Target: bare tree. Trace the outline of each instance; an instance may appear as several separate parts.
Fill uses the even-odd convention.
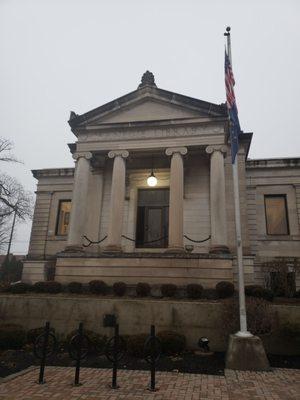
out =
[[[11,177],[6,174],[0,174],[0,219],[10,216],[12,213],[16,212],[18,218],[24,220],[32,217],[32,196],[30,192],[24,190],[23,186],[15,179]]]
[[[0,249],[7,243],[9,234],[9,229],[8,225],[13,213],[16,213],[17,220],[24,220],[32,218],[33,204],[33,197],[31,193],[25,190],[23,186],[14,178],[4,173],[0,173]],[[11,152],[13,148],[12,142],[4,138],[0,138],[0,162],[19,162]]]

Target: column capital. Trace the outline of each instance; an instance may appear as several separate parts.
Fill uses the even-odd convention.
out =
[[[222,154],[226,154],[227,150],[227,147],[224,145],[210,145],[206,147],[206,152],[207,154],[211,154],[216,151],[218,151],[222,153]]]
[[[72,159],[78,160],[80,158],[84,158],[88,160],[90,160],[92,157],[92,153],[90,152],[77,152],[75,153],[74,153],[72,157],[74,158]]]
[[[113,150],[109,152],[108,155],[109,158],[115,158],[117,156],[121,156],[123,158],[127,158],[129,156],[129,152],[126,150]]]
[[[183,155],[186,155],[187,153],[187,148],[185,147],[169,147],[171,148],[167,148],[165,152],[166,155],[170,156],[176,153]]]

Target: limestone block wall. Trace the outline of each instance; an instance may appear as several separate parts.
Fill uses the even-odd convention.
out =
[[[246,166],[247,188],[247,206],[248,224],[251,252],[255,257],[254,264],[255,282],[262,284],[264,281],[264,275],[260,266],[262,262],[269,260],[275,257],[300,257],[300,159],[271,159],[269,160],[248,160]],[[290,230],[289,235],[281,236],[267,235],[264,202],[264,194],[286,194],[289,225]],[[300,277],[298,273],[297,280],[297,287],[300,288]]]
[[[203,158],[195,156],[189,159],[185,162],[184,201],[184,234],[195,240],[202,240],[207,238],[211,234],[210,225],[210,183],[209,158]],[[210,241],[197,244],[185,239],[183,244],[194,245],[194,252],[208,252]]]
[[[231,155],[229,148],[228,149],[228,153],[225,159],[225,173],[226,206],[228,241],[229,250],[234,254],[236,253],[236,241],[235,220],[234,197],[232,166]],[[243,244],[243,250],[245,255],[250,255],[250,250],[249,237],[248,224],[246,200],[247,193],[246,188],[245,165],[245,151],[241,145],[238,155],[238,164],[239,186],[240,204],[241,224]]]
[[[48,256],[54,255],[59,251],[63,250],[66,244],[66,236],[56,236],[56,229],[57,217],[59,202],[61,200],[71,200],[72,196],[73,176],[74,172],[74,168],[66,168],[62,169],[53,169],[33,171],[34,176],[38,179],[36,198],[31,234],[29,249],[28,253],[31,258],[38,259],[43,259]]]
[[[74,281],[85,283],[95,279],[99,279],[111,286],[116,282],[122,281],[130,285],[135,285],[139,282],[145,282],[151,285],[160,285],[166,283],[173,283],[181,287],[185,286],[190,283],[198,283],[202,285],[206,288],[214,288],[219,281],[233,281],[232,258],[227,256],[222,257],[218,256],[208,258],[203,256],[199,258],[193,255],[182,258],[174,256],[162,257],[158,255],[140,255],[133,257],[84,257],[74,258],[70,257],[58,258],[56,264],[56,274],[55,279],[64,284]]]
[[[33,257],[43,257],[45,253],[46,249],[45,249],[48,232],[49,215],[51,206],[52,194],[51,192],[45,192],[43,193],[36,193],[36,199],[34,213],[31,232],[29,248],[29,254]]]
[[[156,325],[156,331],[171,330],[186,335],[188,349],[196,349],[199,338],[203,336],[208,337],[210,341],[210,346],[213,351],[225,351],[227,347],[227,338],[224,334],[222,318],[222,303],[217,303],[182,300],[130,299],[104,298],[64,295],[59,296],[39,295],[16,295],[0,294],[0,323],[17,324],[23,326],[26,330],[43,326],[46,321],[50,321],[52,327],[54,327],[58,336],[63,337],[78,327],[79,322],[83,322],[85,328],[108,336],[113,334],[112,328],[104,328],[102,322],[105,314],[115,314],[120,327],[120,335],[130,335],[138,333],[149,333],[151,324]],[[287,340],[276,333],[263,339],[268,352],[275,354],[300,354],[299,342],[296,338]],[[277,312],[279,327],[289,324],[295,325],[300,323],[300,306],[272,305],[273,309]]]

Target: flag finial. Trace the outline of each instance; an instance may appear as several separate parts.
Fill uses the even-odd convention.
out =
[[[229,26],[226,27],[226,33],[225,31],[224,36],[230,36],[231,27]]]

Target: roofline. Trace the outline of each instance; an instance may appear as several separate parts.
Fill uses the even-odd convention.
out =
[[[42,177],[52,177],[69,176],[73,176],[75,168],[73,167],[69,167],[67,168],[53,168],[41,169],[31,170],[32,174],[34,178],[38,179]]]
[[[276,158],[268,158],[252,159],[248,159],[246,162],[246,168],[252,169],[259,168],[281,168],[283,167],[288,168],[286,167],[295,168],[300,168],[300,157],[284,157],[280,158],[278,157]]]
[[[107,112],[115,110],[119,108],[122,104],[126,103],[130,100],[135,100],[137,93],[158,93],[164,97],[174,102],[177,100],[179,102],[188,103],[193,106],[197,107],[201,107],[202,109],[206,109],[210,112],[220,113],[227,117],[227,111],[225,103],[217,104],[205,101],[162,89],[148,85],[139,88],[120,97],[102,105],[87,112],[80,115],[78,115],[71,111],[71,116],[68,122],[71,128],[75,128],[82,122],[83,122],[94,115],[100,112]]]

